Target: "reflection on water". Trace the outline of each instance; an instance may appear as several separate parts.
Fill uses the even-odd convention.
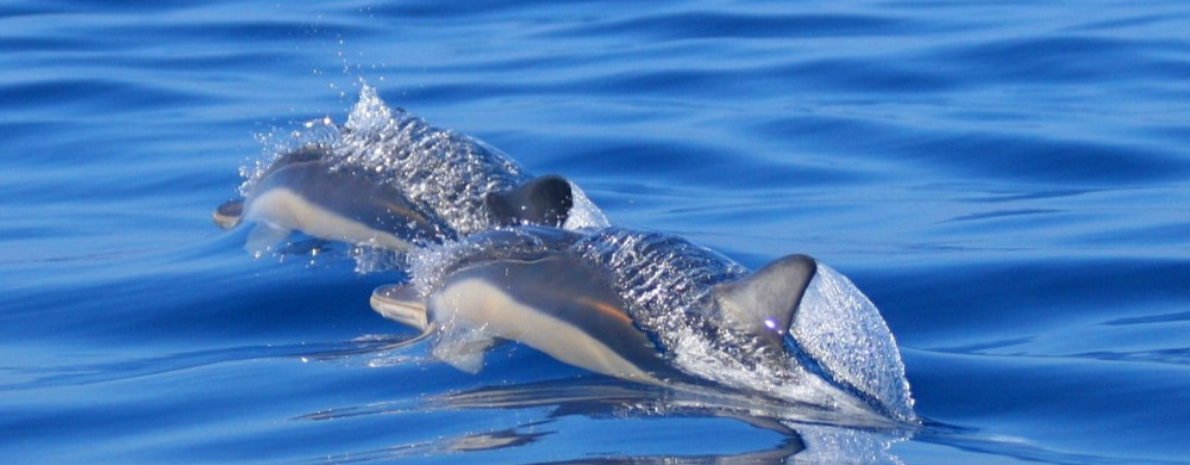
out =
[[[308,461],[307,463],[330,464],[340,464],[363,463],[412,457],[431,456],[442,456],[456,453],[475,452],[522,446],[533,442],[548,433],[534,433],[522,432],[515,429],[507,429],[498,431],[469,434],[456,437],[446,437],[431,441],[397,445],[380,449],[328,456]],[[523,428],[533,426],[524,424]]]
[[[604,377],[588,376],[560,380],[481,388],[426,397],[319,411],[295,418],[299,421],[335,421],[377,415],[395,415],[441,411],[492,409],[533,411],[545,407],[544,415],[524,422],[515,427],[497,431],[468,433],[424,443],[395,445],[384,449],[353,453],[331,458],[331,463],[351,463],[417,455],[481,451],[522,446],[536,441],[550,431],[550,424],[572,415],[592,419],[659,418],[714,418],[735,420],[779,435],[780,439],[769,448],[721,455],[601,457],[594,463],[737,464],[770,464],[793,463],[820,464],[897,464],[902,463],[890,450],[891,445],[912,437],[913,430],[854,424],[856,419],[843,417],[815,406],[795,404],[702,386],[684,385],[665,387],[632,384]],[[547,463],[592,463],[586,459],[577,462],[542,462]]]

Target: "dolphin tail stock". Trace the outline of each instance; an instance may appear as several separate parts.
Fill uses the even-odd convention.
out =
[[[556,175],[544,175],[529,181],[508,191],[489,193],[485,200],[487,206],[502,227],[527,223],[555,227],[561,227],[566,221],[574,204],[573,194],[570,182],[566,178]]]

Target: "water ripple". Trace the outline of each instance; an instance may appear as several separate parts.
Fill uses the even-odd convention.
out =
[[[708,39],[723,38],[774,39],[791,38],[855,36],[880,36],[932,28],[927,25],[907,20],[872,14],[772,14],[748,14],[719,11],[678,11],[596,23],[546,35],[552,37],[570,37],[624,35],[656,40]]]
[[[9,0],[0,9],[0,130],[5,154],[0,159],[0,391],[0,456],[31,463],[281,462],[382,461],[528,463],[821,463],[856,462],[865,452],[826,458],[792,450],[794,436],[744,421],[751,400],[684,409],[656,391],[578,398],[600,380],[513,345],[498,349],[484,373],[472,376],[420,359],[418,350],[386,351],[360,335],[411,335],[370,311],[366,297],[376,285],[405,279],[395,272],[356,276],[350,250],[304,241],[256,261],[242,251],[243,231],[221,234],[210,223],[211,208],[235,193],[236,168],[311,119],[346,114],[364,78],[392,104],[491,142],[534,171],[572,176],[616,222],[683,235],[755,266],[787,252],[808,252],[846,272],[881,309],[905,353],[921,412],[941,424],[891,448],[905,462],[1184,463],[1190,292],[1190,163],[1188,6],[1180,0],[1053,2],[1014,1],[674,2],[496,0],[465,5],[431,0],[351,0],[329,3],[241,1]],[[832,435],[794,427],[806,446]],[[323,411],[330,421],[286,421]]]

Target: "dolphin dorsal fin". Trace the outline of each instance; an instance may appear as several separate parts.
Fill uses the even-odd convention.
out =
[[[555,175],[545,175],[527,182],[507,192],[491,193],[486,197],[486,204],[499,224],[509,226],[527,223],[555,227],[561,227],[568,217],[573,204],[573,197],[570,182],[563,177]]]
[[[737,281],[716,285],[712,293],[719,305],[721,316],[734,326],[751,333],[761,335],[771,341],[778,341],[788,330],[804,293],[817,269],[816,261],[809,256],[797,254],[784,257],[769,263],[752,274]]]

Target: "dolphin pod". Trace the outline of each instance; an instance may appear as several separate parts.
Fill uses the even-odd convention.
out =
[[[560,361],[601,374],[648,384],[668,384],[699,380],[793,400],[875,413],[902,422],[917,422],[899,351],[879,312],[846,278],[807,255],[784,256],[752,271],[719,254],[675,236],[613,227],[570,180],[553,175],[534,178],[504,154],[472,138],[435,128],[402,110],[389,110],[370,87],[364,87],[359,104],[331,142],[305,145],[281,154],[244,184],[244,197],[222,204],[212,217],[225,230],[246,221],[256,223],[246,246],[258,251],[298,230],[311,236],[406,252],[409,281],[376,289],[371,298],[372,308],[385,317],[421,331],[409,344],[430,338],[434,356],[463,371],[480,371],[485,352],[499,340],[517,341]]]

